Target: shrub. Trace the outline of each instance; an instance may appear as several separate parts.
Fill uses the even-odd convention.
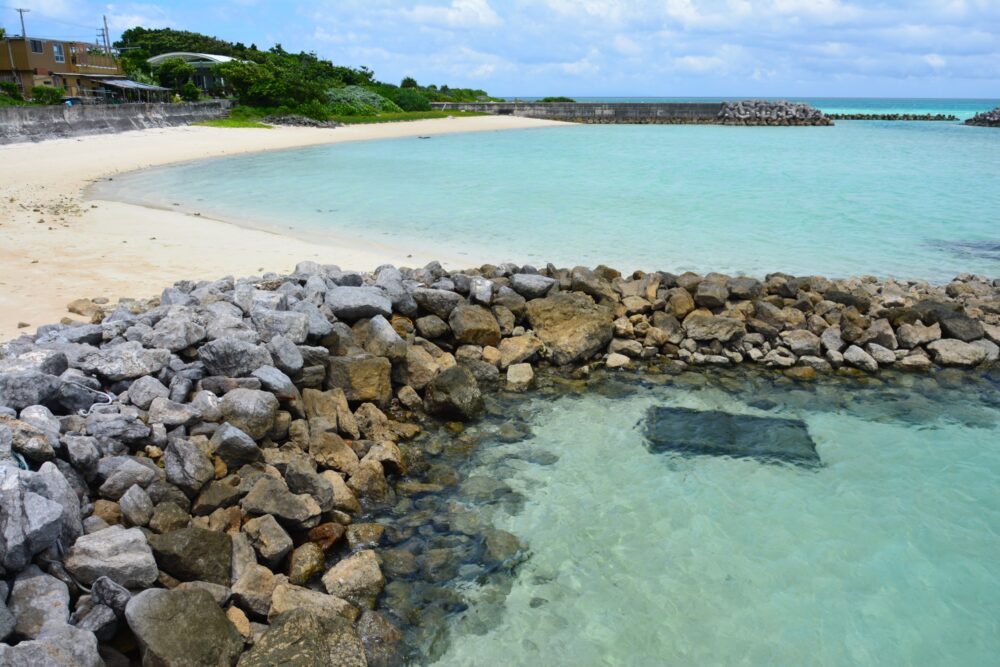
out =
[[[404,111],[428,111],[431,109],[430,102],[426,97],[416,90],[412,88],[400,88],[394,94],[393,101]]]
[[[200,91],[194,83],[188,81],[181,86],[179,93],[183,100],[189,102],[196,102],[200,97]]]
[[[195,71],[191,65],[180,58],[171,58],[166,60],[157,68],[155,73],[159,81],[161,86],[168,87],[178,91],[182,89],[184,84],[189,82]]]
[[[326,105],[314,100],[310,100],[298,106],[296,112],[300,115],[319,121],[325,121],[331,119],[331,111]]]
[[[22,96],[19,87],[15,82],[9,81],[0,81],[0,95],[4,95],[17,100],[22,100]]]
[[[559,96],[553,97],[545,97],[539,100],[539,102],[546,103],[574,103],[577,101],[569,97]]]
[[[335,115],[347,116],[358,115],[374,115],[385,112],[398,112],[403,110],[390,100],[375,92],[358,86],[348,86],[329,89],[326,95],[330,111]]]
[[[417,81],[412,77],[407,76],[403,79],[400,84],[400,88],[418,88]]]
[[[41,105],[54,105],[61,104],[64,93],[63,89],[47,86],[34,86],[31,90],[31,96],[33,103]]]

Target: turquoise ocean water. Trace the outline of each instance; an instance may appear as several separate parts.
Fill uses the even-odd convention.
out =
[[[168,207],[173,205],[241,223],[275,228],[314,240],[344,238],[417,250],[427,258],[444,252],[474,265],[484,261],[566,265],[606,263],[622,270],[717,271],[758,275],[773,271],[840,276],[863,274],[946,281],[963,271],[1000,275],[1000,132],[948,122],[842,122],[827,128],[755,128],[704,126],[578,126],[344,144],[213,160],[125,175],[99,187],[99,195]]]

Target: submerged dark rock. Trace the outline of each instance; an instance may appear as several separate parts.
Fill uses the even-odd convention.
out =
[[[752,458],[765,462],[781,462],[810,467],[822,465],[805,423],[800,420],[740,415],[717,411],[702,411],[685,408],[653,407],[647,412],[646,435],[649,448],[654,452],[676,451],[693,454]]]

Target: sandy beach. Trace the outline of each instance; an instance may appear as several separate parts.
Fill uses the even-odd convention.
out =
[[[205,158],[333,143],[438,134],[532,128],[558,123],[506,116],[486,116],[339,127],[331,130],[306,128],[242,129],[199,127],[180,127],[0,146],[0,301],[0,341],[69,316],[65,305],[78,298],[150,297],[178,278],[210,279],[229,274],[237,276],[292,269],[297,261],[308,259],[364,270],[388,262],[413,265],[440,258],[401,255],[385,248],[317,244],[192,215],[113,202],[87,199],[84,190],[93,181],[128,171]]]

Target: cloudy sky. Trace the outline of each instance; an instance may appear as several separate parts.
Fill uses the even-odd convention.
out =
[[[34,10],[25,16],[29,35],[91,39],[105,14],[114,37],[133,25],[193,30],[266,48],[280,42],[287,50],[311,50],[340,64],[370,66],[381,80],[396,81],[408,74],[422,82],[484,88],[496,95],[649,96],[813,96],[1000,97],[1000,0],[309,0],[168,0],[138,3],[71,0],[0,0]],[[20,33],[17,13],[0,4],[0,23],[12,33]]]

